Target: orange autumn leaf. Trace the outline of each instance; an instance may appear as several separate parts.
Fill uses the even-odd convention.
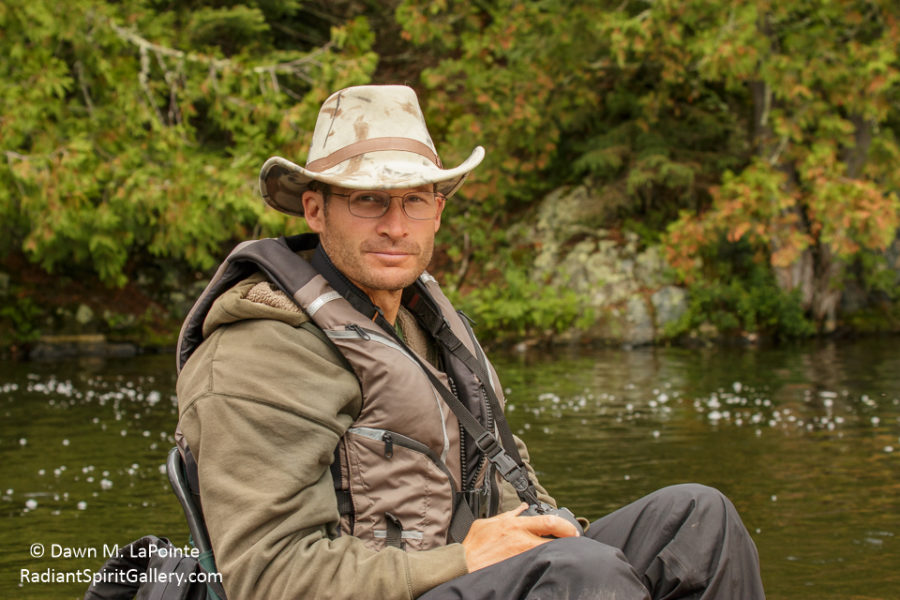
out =
[[[751,224],[748,222],[742,222],[737,225],[729,231],[728,236],[728,240],[733,243],[739,241],[751,227]]]

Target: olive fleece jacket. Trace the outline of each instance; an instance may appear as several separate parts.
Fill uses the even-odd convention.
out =
[[[182,369],[177,384],[180,428],[197,461],[203,511],[219,569],[230,600],[313,598],[317,600],[363,598],[410,600],[441,583],[467,573],[463,545],[455,543],[423,552],[407,552],[391,547],[376,552],[365,547],[359,538],[338,535],[339,516],[330,467],[338,441],[361,411],[360,385],[341,355],[315,331],[306,315],[258,274],[243,281],[217,299],[204,323],[204,340]],[[520,503],[511,487],[503,481],[501,510],[508,510]],[[537,484],[524,444],[516,440],[533,481]],[[556,504],[538,484],[541,499]],[[422,338],[421,332],[404,332],[408,339]]]

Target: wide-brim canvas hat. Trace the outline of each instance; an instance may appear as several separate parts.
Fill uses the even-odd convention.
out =
[[[434,183],[437,191],[448,197],[458,190],[470,171],[482,161],[485,149],[478,145],[464,162],[453,168],[444,168],[429,134],[416,94],[412,88],[399,85],[349,87],[333,94],[322,104],[315,127],[305,167],[278,156],[268,159],[262,167],[260,174],[261,195],[269,205],[282,212],[293,215],[303,216],[302,195],[312,180],[344,188],[369,190],[407,188]]]

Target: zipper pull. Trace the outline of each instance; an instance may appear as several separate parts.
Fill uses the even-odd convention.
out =
[[[393,457],[393,441],[391,432],[385,432],[383,436],[384,448],[384,456],[389,459]]]
[[[371,336],[366,333],[359,325],[350,323],[352,324],[345,325],[345,329],[353,331],[357,333],[362,339],[367,340],[371,340]]]

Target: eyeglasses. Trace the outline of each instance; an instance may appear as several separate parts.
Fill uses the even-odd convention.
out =
[[[396,197],[401,199],[401,207],[405,215],[411,219],[418,220],[427,220],[435,218],[437,213],[438,199],[445,198],[441,193],[415,191],[406,193],[402,195],[393,195],[386,191],[365,191],[360,190],[347,194],[330,192],[330,195],[346,197],[348,201],[348,207],[351,214],[361,218],[379,218],[386,214],[390,206],[392,198]]]

